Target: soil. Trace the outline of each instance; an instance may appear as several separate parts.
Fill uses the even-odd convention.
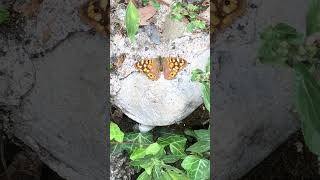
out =
[[[242,178],[239,180],[257,180],[255,179],[264,180],[282,180],[286,179],[295,180],[313,180],[320,179],[319,169],[318,164],[317,157],[309,151],[307,147],[304,143],[302,133],[300,132],[296,132],[284,143],[279,147],[272,153],[262,162],[248,173]]]
[[[10,139],[6,138],[6,136],[1,132],[1,147],[0,152],[2,156],[0,166],[0,180],[19,180],[17,179],[25,180],[65,180],[41,161],[28,147],[24,145],[18,140],[14,138]]]

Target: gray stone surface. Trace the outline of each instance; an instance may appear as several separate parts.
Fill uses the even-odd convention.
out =
[[[53,51],[49,53],[44,57],[35,61],[37,75],[36,84],[28,96],[23,100],[22,107],[15,115],[14,134],[40,154],[41,158],[62,176],[70,180],[100,180],[105,178],[106,174],[106,131],[105,116],[106,112],[105,105],[106,89],[104,76],[106,62],[105,39],[99,36],[86,35],[82,32],[71,37]]]
[[[68,0],[44,1],[36,8],[35,13],[31,16],[22,17],[24,6],[32,0],[18,0],[16,1],[6,1],[8,5],[12,5],[17,12],[22,9],[20,17],[16,16],[8,25],[1,27],[0,36],[0,107],[11,112],[9,117],[5,114],[0,114],[1,120],[5,120],[3,126],[8,134],[16,136],[33,149],[42,159],[46,163],[61,176],[69,180],[100,180],[106,177],[106,127],[105,120],[106,110],[105,103],[106,91],[105,70],[107,62],[106,39],[98,35],[90,35],[85,32],[90,28],[80,21],[78,14],[78,7],[87,0]]]
[[[221,180],[229,180],[238,179],[261,161],[293,132],[298,128],[298,124],[291,112],[293,105],[292,78],[292,72],[287,69],[278,68],[260,64],[257,60],[258,37],[256,35],[266,26],[280,22],[286,22],[297,28],[300,32],[304,32],[305,22],[305,16],[307,8],[307,1],[299,0],[264,0],[259,2],[254,25],[254,29],[246,32],[254,36],[245,39],[251,40],[246,42],[221,40],[213,45],[214,57],[220,62],[216,82],[213,87],[214,93],[213,99],[214,105],[214,119],[212,127],[215,134],[213,138],[214,164],[213,172],[216,179]]]

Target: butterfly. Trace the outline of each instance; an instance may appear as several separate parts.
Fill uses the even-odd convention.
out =
[[[165,79],[170,80],[174,79],[181,70],[187,65],[187,61],[185,59],[178,57],[171,57],[161,58],[160,56],[157,60],[157,58],[149,59],[143,59],[134,64],[136,65],[135,66],[140,72],[145,74],[149,79],[154,80],[154,81],[159,79],[161,74],[161,71],[163,71],[164,77]]]
[[[108,0],[89,0],[88,2],[82,5],[79,12],[80,16],[80,19],[88,24],[94,28],[98,32],[105,36],[107,36],[109,31],[109,13]]]
[[[222,30],[231,25],[235,19],[243,14],[246,8],[246,0],[212,0],[214,1],[210,1],[211,5],[211,24],[212,24],[211,28],[211,32],[215,32],[218,30]]]

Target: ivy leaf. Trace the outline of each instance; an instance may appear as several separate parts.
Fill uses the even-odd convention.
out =
[[[136,148],[132,153],[130,156],[130,159],[133,160],[139,159],[145,157],[146,153],[146,149],[144,148]]]
[[[157,166],[156,165],[153,171],[153,179],[156,180],[171,180],[171,179],[167,172],[163,171],[161,167]]]
[[[168,171],[168,173],[171,178],[171,180],[188,180],[189,178],[188,179],[187,175],[179,173],[178,173],[175,171]]]
[[[166,163],[169,164],[174,163],[181,159],[185,157],[185,155],[178,155],[171,154],[164,156],[161,160]]]
[[[118,125],[113,122],[111,122],[110,125],[110,141],[113,140],[118,141],[116,142],[120,142],[122,143],[124,138],[124,134],[120,129]]]
[[[137,159],[130,162],[130,165],[136,167],[140,167],[144,169],[149,176],[150,174],[151,176],[154,165],[153,156],[148,155],[146,156],[145,157],[141,159]]]
[[[124,146],[120,143],[114,143],[116,144],[111,144],[111,150],[110,155],[112,156],[116,155],[120,153],[124,150],[126,150],[122,147]]]
[[[320,1],[318,0],[310,0],[309,7],[309,9],[307,13],[306,20],[306,30],[307,36],[313,35],[312,34],[320,31]]]
[[[165,137],[167,138],[160,137],[157,142],[164,147],[169,145],[171,153],[175,155],[185,155],[184,149],[185,151],[185,146],[187,139],[184,137],[177,135],[172,135],[174,136]]]
[[[135,36],[138,31],[140,21],[139,12],[137,8],[135,6],[131,0],[130,0],[126,10],[125,22],[126,26],[126,30],[129,37],[131,41],[133,41],[135,40]]]
[[[141,173],[137,179],[138,180],[152,180],[152,176],[147,174],[147,172],[145,171],[142,173]]]
[[[188,148],[187,147],[187,151],[189,151],[197,153],[202,153],[210,150],[210,142],[208,141],[199,141],[197,142]]]
[[[127,133],[126,135],[125,133],[124,141],[125,143],[123,145],[125,150],[126,150],[130,153],[136,148],[140,147],[141,148],[145,148],[151,144],[153,143],[152,136],[150,133]]]
[[[194,132],[198,141],[202,140],[205,141],[210,141],[210,129],[203,129],[199,130],[194,130]]]
[[[163,148],[157,143],[152,143],[154,144],[150,144],[145,150],[145,154],[147,155],[151,155],[149,154],[154,155],[155,155]]]
[[[190,179],[191,180],[205,180],[209,179],[210,175],[210,161],[206,159],[203,159],[197,156],[193,155],[188,155],[183,161],[181,165],[187,172],[188,176]]]

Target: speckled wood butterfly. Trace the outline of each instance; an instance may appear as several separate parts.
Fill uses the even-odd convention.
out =
[[[221,30],[232,24],[235,18],[240,17],[238,16],[242,15],[246,8],[246,0],[212,0],[211,2],[210,0],[211,6],[211,16],[212,32],[216,32],[217,30]]]
[[[108,14],[109,16],[108,0],[89,0],[88,2],[81,6],[80,11],[80,16],[81,20],[85,22],[91,26],[95,28],[96,31],[104,35],[105,36],[108,34],[109,30],[109,23]]]
[[[148,76],[149,79],[154,80],[158,80],[160,77],[162,71],[163,71],[164,77],[165,79],[170,80],[174,79],[177,75],[179,71],[180,71],[187,65],[187,61],[185,59],[177,57],[169,57],[163,58],[159,57],[157,60],[157,58],[151,59],[143,59],[136,63],[135,66],[138,70]]]

